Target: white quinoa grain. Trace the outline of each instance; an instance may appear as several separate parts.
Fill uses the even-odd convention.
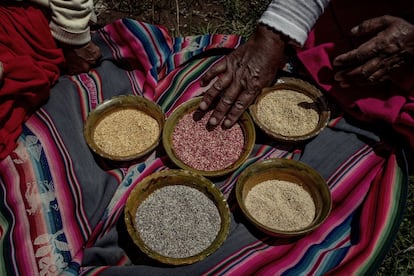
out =
[[[245,201],[246,210],[258,221],[264,225],[276,229],[286,231],[291,231],[301,229],[311,224],[315,217],[316,209],[312,196],[301,186],[295,183],[281,180],[268,180],[258,184],[251,189],[246,196]]]
[[[263,124],[265,126],[272,131],[283,136],[299,136],[304,135],[312,131],[317,127],[319,120],[319,115],[318,111],[314,109],[315,103],[312,98],[302,93],[292,90],[282,89],[280,90],[275,90],[265,95],[257,104],[257,117]]]
[[[194,188],[184,185],[173,185],[163,187],[155,191],[146,198],[140,205],[137,210],[136,217],[136,227],[144,243],[150,248],[161,255],[174,258],[184,258],[194,256],[209,247],[216,237],[219,232],[221,225],[221,219],[217,206],[205,194]]]
[[[128,156],[142,152],[154,143],[160,134],[159,125],[157,120],[142,111],[133,108],[130,108],[112,112],[101,120],[96,127],[93,134],[93,139],[99,148],[106,153],[115,156]]]

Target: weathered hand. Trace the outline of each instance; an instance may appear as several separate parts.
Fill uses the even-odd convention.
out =
[[[389,78],[392,72],[414,56],[414,26],[401,18],[386,15],[365,21],[351,30],[352,35],[356,37],[368,36],[369,40],[362,44],[357,48],[346,53],[342,54],[335,58],[333,64],[338,70],[335,76],[335,80],[339,81],[341,86],[347,87],[353,84],[365,85],[381,82]]]
[[[250,39],[245,43],[231,53],[205,73],[201,80],[201,85],[206,86],[213,82],[210,88],[206,91],[200,104],[200,109],[206,110],[216,102],[218,102],[209,120],[209,124],[213,126],[217,125],[224,118],[223,126],[227,128],[231,127],[254,100],[264,87],[270,85],[274,79],[278,69],[282,62],[285,45],[282,35],[263,25],[259,25]]]
[[[65,57],[67,66],[67,73],[71,75],[88,72],[92,67],[96,66],[98,62],[102,55],[100,50],[98,46],[97,46],[92,42],[90,42],[85,45],[81,46],[63,45],[62,47]]]

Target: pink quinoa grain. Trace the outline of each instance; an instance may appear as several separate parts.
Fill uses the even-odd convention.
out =
[[[173,132],[172,139],[172,143],[173,149],[177,157],[185,164],[195,169],[203,171],[214,171],[223,169],[235,163],[240,157],[243,151],[244,145],[244,135],[241,127],[238,122],[231,129],[223,129],[220,125],[212,129],[207,129],[207,123],[209,118],[213,111],[208,112],[199,120],[194,120],[194,111],[184,115],[178,122]]]

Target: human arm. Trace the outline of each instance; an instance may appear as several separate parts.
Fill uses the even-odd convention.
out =
[[[50,26],[51,32],[59,47],[61,47],[64,53],[67,65],[67,73],[71,75],[90,71],[88,70],[97,64],[101,56],[100,49],[91,41],[91,37],[89,25],[91,19],[93,15],[93,0],[31,0],[31,1],[49,8],[51,12],[51,17]]]
[[[365,42],[358,47],[335,58],[333,63],[336,68],[335,80],[339,81],[341,86],[346,87],[354,84],[359,85],[375,84],[390,78],[393,72],[406,63],[413,60],[414,54],[414,25],[401,18],[386,15],[370,19],[365,21],[351,30],[351,35],[355,38],[363,38]]]
[[[285,48],[288,43],[292,43],[301,46],[305,41],[310,30],[330,0],[273,0],[259,20],[259,24],[247,42],[228,55],[221,61],[208,70],[201,80],[201,86],[212,85],[204,94],[200,109],[205,110],[211,107],[216,106],[208,124],[218,125],[224,117],[223,127],[231,127],[254,100],[264,87],[270,85],[283,62]]]

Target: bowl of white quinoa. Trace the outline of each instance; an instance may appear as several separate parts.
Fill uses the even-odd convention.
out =
[[[313,85],[301,79],[289,77],[280,77],[273,86],[264,88],[253,104],[249,108],[250,113],[256,125],[267,135],[276,140],[284,142],[298,142],[307,140],[316,136],[325,128],[328,123],[330,116],[330,112],[327,101],[321,91]]]
[[[137,247],[149,257],[161,263],[172,265],[185,265],[197,262],[204,259],[218,249],[223,243],[227,237],[230,225],[230,211],[226,200],[219,189],[210,181],[206,178],[189,171],[178,169],[161,171],[151,174],[138,183],[129,196],[125,207],[124,218],[128,232]]]
[[[160,141],[163,127],[165,122],[165,115],[159,105],[142,96],[134,95],[120,95],[106,100],[100,104],[90,112],[84,125],[84,136],[87,143],[91,150],[98,155],[108,160],[117,161],[132,161],[144,157],[155,149],[158,145]]]
[[[269,235],[279,237],[292,237],[304,235],[312,231],[322,224],[329,215],[332,207],[332,202],[330,190],[324,179],[316,170],[302,162],[293,160],[277,158],[273,158],[254,163],[244,170],[239,177],[235,187],[237,201],[242,212],[249,221],[260,230]]]
[[[202,97],[196,97],[179,105],[167,118],[164,127],[162,137],[162,142],[168,156],[179,168],[189,170],[201,175],[208,177],[216,177],[225,175],[235,170],[243,164],[249,156],[254,147],[256,136],[254,124],[248,112],[244,112],[239,120],[230,129],[224,129],[221,124],[215,127],[208,126],[208,119],[214,110],[201,111],[198,107]]]

